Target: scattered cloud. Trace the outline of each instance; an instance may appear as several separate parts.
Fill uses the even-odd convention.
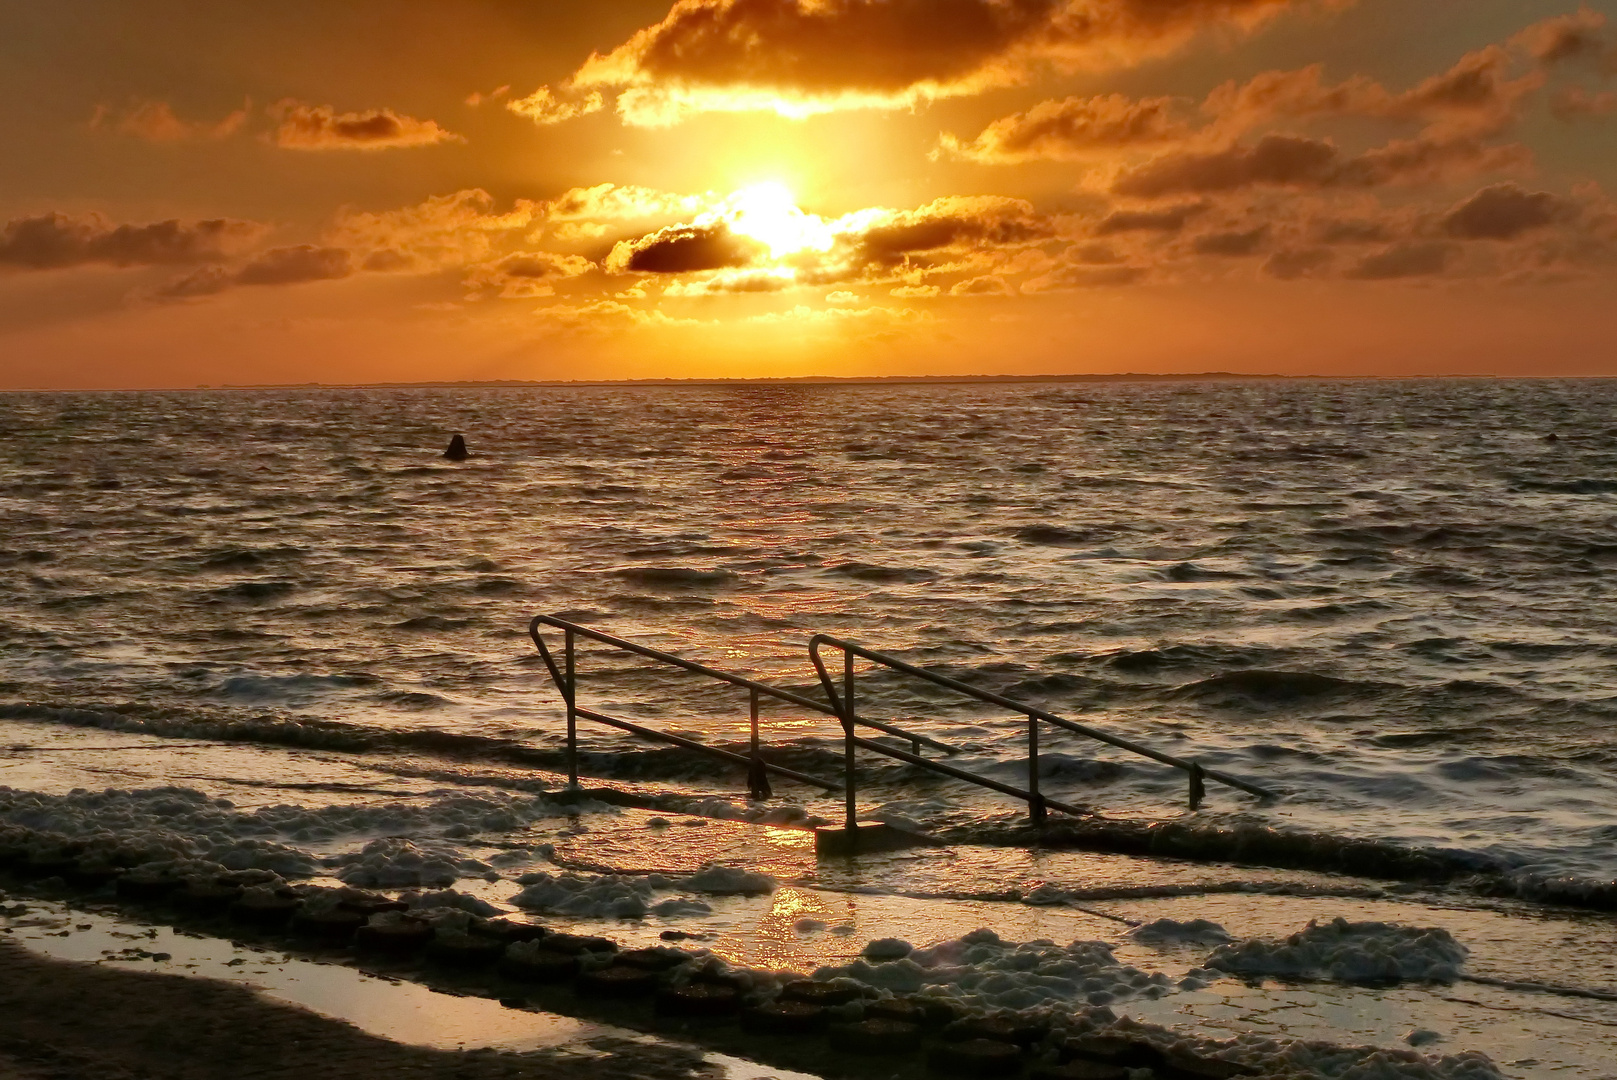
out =
[[[545,203],[545,214],[552,221],[572,221],[585,220],[597,222],[632,221],[697,213],[719,201],[714,195],[680,195],[642,186],[603,183],[590,187],[574,188]]]
[[[449,194],[431,197],[414,206],[379,212],[346,209],[339,212],[324,236],[327,243],[373,253],[392,252],[381,257],[402,269],[406,263],[424,272],[486,261],[495,255],[495,241],[528,228],[544,218],[544,204],[518,199],[507,213],[495,212],[495,198],[483,189],[466,189]]]
[[[600,111],[604,106],[603,96],[598,92],[583,94],[557,94],[547,86],[542,86],[525,97],[508,101],[505,108],[542,126],[557,124],[581,116]]]
[[[1243,83],[1228,83],[1211,91],[1201,107],[1219,129],[1237,134],[1269,122],[1286,119],[1316,119],[1357,116],[1420,125],[1434,138],[1492,134],[1505,130],[1518,119],[1525,100],[1544,85],[1544,76],[1536,71],[1511,79],[1512,57],[1504,47],[1494,45],[1468,54],[1446,71],[1426,79],[1407,91],[1394,93],[1377,81],[1361,75],[1333,84],[1325,81],[1323,64],[1297,70],[1264,72]]]
[[[1199,105],[1206,122],[1197,126],[1181,115],[1181,100],[1162,96],[1133,99],[1118,94],[1044,101],[1027,110],[995,120],[968,142],[946,133],[937,152],[986,164],[1009,164],[1035,160],[1083,160],[1167,147],[1183,152],[1210,153],[1227,149],[1241,136],[1274,122],[1359,117],[1419,126],[1427,143],[1449,142],[1500,133],[1518,121],[1526,100],[1544,86],[1544,74],[1536,70],[1512,79],[1513,55],[1506,46],[1494,45],[1467,54],[1447,70],[1399,93],[1366,76],[1356,75],[1337,83],[1327,82],[1323,63],[1299,69],[1265,71],[1243,82],[1231,81],[1213,89]]]
[[[749,293],[768,293],[784,291],[797,284],[796,277],[789,269],[776,267],[752,270],[724,270],[709,277],[692,281],[677,281],[669,285],[663,294],[669,297],[681,297]],[[857,300],[852,294],[841,294]]]
[[[435,122],[398,114],[387,108],[338,114],[330,105],[313,105],[286,98],[269,109],[278,126],[267,137],[274,145],[286,149],[306,151],[352,150],[369,151],[434,145],[449,141],[465,142],[462,137],[444,129]]]
[[[265,225],[245,220],[215,219],[187,223],[175,219],[147,224],[114,224],[99,213],[76,217],[55,212],[38,216],[13,219],[0,232],[0,265],[32,270],[56,269],[91,264],[127,266],[194,263],[222,260],[256,245],[271,229]]]
[[[1562,121],[1571,121],[1609,116],[1617,112],[1617,92],[1610,91],[1592,92],[1580,86],[1562,88],[1551,99],[1551,112]]]
[[[250,102],[217,121],[191,121],[180,118],[168,103],[159,101],[138,102],[116,116],[106,105],[97,106],[88,125],[92,131],[110,132],[158,143],[168,143],[197,140],[217,140],[230,137],[242,129],[248,120]]]
[[[473,92],[464,99],[464,105],[476,107],[488,102],[502,99],[508,96],[512,87],[507,84],[499,87],[488,93],[478,92]]]
[[[951,296],[979,296],[988,295],[997,296],[1014,295],[1017,290],[1004,279],[995,275],[983,275],[962,280],[954,284],[949,291]]]

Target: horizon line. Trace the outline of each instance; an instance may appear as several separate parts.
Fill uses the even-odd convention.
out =
[[[675,387],[753,385],[933,385],[1231,381],[1272,381],[1526,380],[1613,379],[1613,375],[1507,375],[1478,373],[1464,374],[1358,375],[1253,373],[1214,371],[1193,373],[1104,373],[1036,375],[987,375],[785,376],[595,379],[553,379],[431,380],[388,382],[328,383],[323,382],[102,387],[22,387],[0,388],[0,393],[87,393],[291,390],[338,390],[444,388],[576,388],[610,386]]]

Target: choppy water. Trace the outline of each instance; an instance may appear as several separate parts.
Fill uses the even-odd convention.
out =
[[[1219,828],[1253,822],[1451,850],[1451,860],[1538,880],[1617,877],[1617,638],[1610,629],[1617,546],[1617,381],[1312,381],[1110,385],[792,386],[0,395],[0,715],[343,746],[373,745],[558,765],[561,710],[524,633],[531,614],[548,612],[818,696],[803,644],[813,631],[833,632],[1291,793],[1272,807],[1217,789],[1197,820]],[[744,697],[643,663],[584,650],[582,703],[733,741],[745,733]],[[1026,774],[1021,724],[898,679],[860,676],[860,706],[965,747],[955,762],[1013,783]],[[1182,775],[1066,735],[1045,735],[1045,793],[1133,818],[1181,814]],[[924,819],[985,828],[1016,813],[1004,798],[870,760],[866,797]],[[587,773],[738,788],[738,781],[686,756],[585,726]],[[831,725],[770,710],[766,735],[786,760],[824,772],[839,768]],[[438,456],[451,432],[464,431],[477,457],[458,465]]]

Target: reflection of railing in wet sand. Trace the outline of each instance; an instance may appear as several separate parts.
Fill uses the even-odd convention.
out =
[[[1038,784],[1039,726],[1041,722],[1187,771],[1192,810],[1201,802],[1207,778],[1267,799],[1275,794],[1257,785],[1089,727],[832,636],[820,634],[811,639],[808,651],[830,704],[622,639],[563,619],[541,615],[532,619],[529,632],[566,706],[568,787],[579,787],[577,721],[581,719],[611,726],[648,740],[670,743],[747,769],[749,795],[758,800],[772,795],[767,776],[772,774],[828,790],[844,791],[847,827],[853,830],[857,818],[855,758],[859,749],[900,760],[923,769],[1015,797],[1027,803],[1032,821],[1042,824],[1049,808],[1077,816],[1092,812],[1042,795]],[[750,744],[746,755],[586,708],[577,702],[577,638],[584,638],[744,689],[749,694]],[[854,681],[855,656],[965,695],[1025,715],[1028,719],[1028,786],[1027,790],[921,756],[923,746],[953,755],[958,749],[937,739],[857,714]],[[760,703],[764,696],[838,719],[844,732],[844,779],[840,782],[810,775],[765,760],[760,738]],[[840,692],[820,653],[825,646],[841,651],[844,659]],[[911,743],[908,751],[856,734],[861,726]],[[560,662],[541,635],[544,626],[564,632]]]

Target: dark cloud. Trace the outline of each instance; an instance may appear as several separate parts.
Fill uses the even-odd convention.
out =
[[[1392,141],[1346,161],[1332,180],[1333,186],[1370,188],[1381,186],[1443,182],[1481,173],[1494,172],[1526,166],[1532,159],[1531,152],[1519,144],[1489,145],[1470,138],[1436,139],[1422,138]]]
[[[1594,11],[1585,6],[1575,13],[1548,19],[1527,28],[1515,36],[1513,43],[1525,49],[1536,61],[1547,66],[1576,61],[1593,61],[1608,66],[1614,55],[1604,32],[1607,20],[1605,15]]]
[[[1074,289],[1086,289],[1128,286],[1144,280],[1149,273],[1149,268],[1135,265],[1110,265],[1104,266],[1065,264],[1046,274],[1024,283],[1022,292],[1034,293]]]
[[[732,233],[726,225],[720,223],[708,226],[671,226],[633,241],[623,241],[614,250],[608,260],[608,269],[641,273],[674,274],[740,267],[752,262],[764,249],[755,242]]]
[[[271,107],[271,114],[280,122],[269,138],[278,147],[297,150],[376,150],[433,145],[447,141],[464,141],[461,137],[440,127],[436,122],[400,115],[387,108],[339,114],[329,105],[313,105],[287,99]]]
[[[363,261],[362,267],[365,271],[386,273],[416,270],[419,265],[418,261],[406,253],[390,248],[385,248],[369,252]]]
[[[1066,251],[1066,258],[1071,262],[1092,265],[1116,265],[1125,262],[1124,256],[1108,243],[1093,242],[1076,245]]]
[[[282,285],[343,278],[352,275],[355,269],[351,253],[344,248],[326,247],[305,244],[268,250],[257,256],[240,269],[234,277],[235,283],[241,285]]]
[[[948,249],[993,249],[1023,246],[1056,236],[1055,223],[1035,212],[1030,204],[1016,199],[983,197],[952,197],[937,200],[916,210],[897,213],[881,223],[867,228],[856,240],[863,261],[888,266],[900,263],[911,255]]]
[[[1143,198],[1230,192],[1257,187],[1279,187],[1299,189],[1358,188],[1433,182],[1471,173],[1497,170],[1524,162],[1529,155],[1521,146],[1487,146],[1473,139],[1438,140],[1423,138],[1394,141],[1354,157],[1345,157],[1332,142],[1290,135],[1267,135],[1254,144],[1236,144],[1214,151],[1184,151],[1168,153],[1121,174],[1113,183],[1114,193]]]
[[[353,257],[347,249],[307,245],[268,249],[233,271],[219,266],[204,267],[159,288],[154,295],[163,299],[194,299],[218,294],[237,286],[277,286],[346,278],[356,272]]]
[[[233,274],[222,267],[216,266],[207,266],[167,283],[156,290],[155,296],[164,299],[197,299],[218,294],[231,288],[234,283]]]
[[[56,212],[35,217],[12,219],[0,233],[0,265],[39,270],[99,263],[120,266],[179,264],[220,260],[252,246],[270,231],[268,227],[251,221],[216,219],[187,223],[176,220],[137,225],[115,225],[96,213],[77,218]]]
[[[942,147],[952,155],[984,163],[1000,164],[1039,159],[1076,159],[1110,151],[1180,142],[1190,137],[1192,129],[1174,115],[1174,98],[1160,97],[1137,100],[1115,95],[1042,102],[1025,112],[995,120],[968,144],[950,135],[943,136]]]
[[[1191,218],[1205,211],[1208,207],[1203,203],[1189,203],[1177,206],[1153,210],[1128,210],[1114,211],[1102,220],[1094,230],[1096,235],[1104,236],[1136,231],[1159,232],[1179,232]]]
[[[1293,280],[1314,276],[1333,261],[1333,253],[1320,247],[1303,249],[1287,249],[1275,252],[1264,263],[1263,270],[1267,275],[1282,280]]]
[[[1223,231],[1204,234],[1193,238],[1192,247],[1196,254],[1225,257],[1243,257],[1258,254],[1264,246],[1269,234],[1269,227],[1265,225],[1242,231]]]
[[[1383,243],[1393,238],[1386,223],[1364,219],[1335,219],[1317,223],[1314,228],[1316,238],[1320,243],[1329,245],[1371,243]]]
[[[1455,250],[1453,245],[1440,242],[1410,242],[1396,245],[1378,253],[1363,258],[1346,272],[1346,277],[1361,280],[1388,280],[1439,275],[1447,269]]]
[[[1442,229],[1448,235],[1463,239],[1509,240],[1527,231],[1541,228],[1576,216],[1576,208],[1567,200],[1547,192],[1530,192],[1514,184],[1500,184],[1483,189],[1453,208],[1442,220]]]
[[[1040,65],[1109,67],[1172,49],[1203,28],[1218,26],[1249,28],[1306,0],[680,0],[660,23],[642,30],[610,54],[593,56],[570,81],[573,93],[591,87],[620,89],[619,111],[633,123],[668,123],[692,111],[749,109],[812,110],[876,105],[890,107],[1017,82]]]
[[[1117,194],[1146,198],[1181,194],[1225,192],[1256,186],[1318,187],[1330,183],[1341,167],[1341,155],[1335,146],[1327,142],[1295,136],[1267,135],[1252,146],[1238,144],[1211,152],[1183,151],[1169,153],[1123,173],[1112,185]]]
[[[539,251],[525,252],[514,253],[474,269],[467,279],[467,285],[475,293],[493,293],[505,298],[524,298],[553,295],[555,282],[579,276],[596,268],[595,264],[580,256]]]

